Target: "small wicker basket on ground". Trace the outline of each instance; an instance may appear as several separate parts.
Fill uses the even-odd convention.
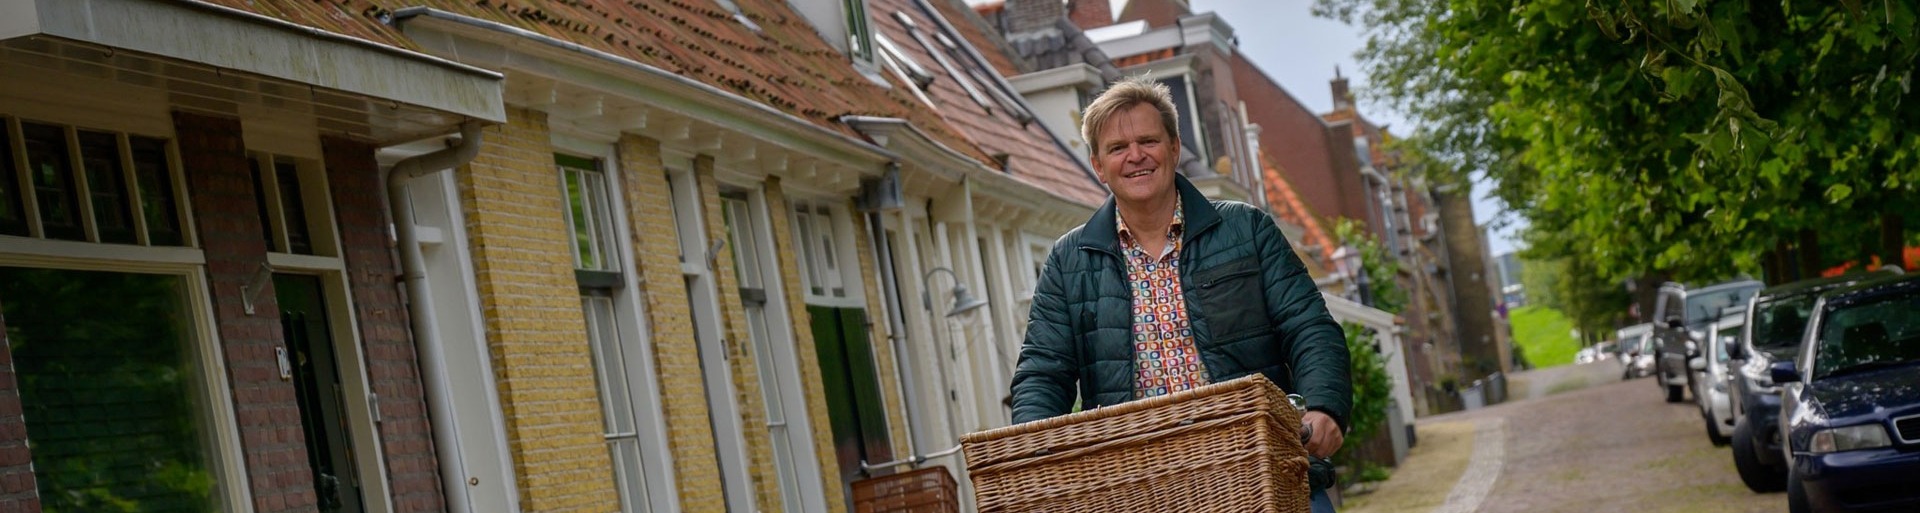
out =
[[[1300,414],[1267,379],[1259,374],[1178,393],[962,436],[962,442],[979,512],[1249,512],[1304,513],[1309,511],[1308,458],[1299,440]]]

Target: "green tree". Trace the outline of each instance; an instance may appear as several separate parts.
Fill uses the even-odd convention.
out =
[[[1485,173],[1496,196],[1536,226],[1535,255],[1583,258],[1605,282],[1655,270],[1682,280],[1710,280],[1763,269],[1776,276],[1791,245],[1809,268],[1895,251],[1913,214],[1906,206],[1920,176],[1920,129],[1902,121],[1920,117],[1920,103],[1902,100],[1909,94],[1920,39],[1911,2],[1858,0],[1827,2],[1692,0],[1641,2],[1626,0],[1317,0],[1316,13],[1364,27],[1370,40],[1360,55],[1375,96],[1411,115],[1418,126],[1405,148],[1435,180],[1459,182],[1471,173]]]

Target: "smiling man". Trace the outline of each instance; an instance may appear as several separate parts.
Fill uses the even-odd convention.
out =
[[[1083,135],[1092,148],[1091,164],[1113,196],[1087,223],[1062,237],[1052,248],[1034,294],[1029,324],[1012,383],[1013,422],[1020,423],[1063,415],[1072,409],[1077,389],[1081,405],[1088,409],[1172,393],[1259,372],[1288,392],[1304,395],[1308,410],[1302,421],[1311,433],[1307,452],[1323,459],[1340,447],[1352,398],[1343,332],[1331,318],[1315,285],[1270,216],[1256,207],[1234,201],[1210,201],[1175,171],[1181,150],[1176,113],[1166,87],[1139,77],[1114,84],[1085,110]],[[1315,461],[1310,475],[1315,513],[1334,511],[1323,490],[1332,482],[1332,469],[1324,459]]]

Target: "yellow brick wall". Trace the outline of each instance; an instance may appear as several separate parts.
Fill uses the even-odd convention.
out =
[[[763,511],[772,512],[783,511],[777,472],[768,430],[764,397],[761,387],[755,349],[752,344],[744,307],[739,292],[732,247],[725,247],[713,258],[712,272],[721,306],[721,318],[725,332],[736,401],[748,458],[748,470],[754,486],[756,505]],[[712,156],[701,155],[694,159],[694,169],[705,218],[708,245],[728,239],[722,204],[714,174]]]
[[[679,246],[672,208],[671,191],[657,141],[627,134],[619,141],[620,170],[636,263],[645,294],[644,299],[661,392],[661,398],[676,480],[675,486],[683,510],[691,512],[725,512],[724,489],[717,465],[715,443],[705,395],[699,351],[685,284],[679,262]]]
[[[507,124],[488,128],[480,155],[457,176],[485,325],[523,508],[527,512],[614,512],[620,507],[604,440],[591,353],[575,280],[559,176],[555,169],[545,113],[509,108]]]
[[[789,217],[791,210],[779,177],[768,177],[765,186],[765,193],[779,264],[779,273],[793,325],[794,338],[793,343],[807,405],[806,414],[813,429],[812,437],[829,511],[839,513],[847,510],[846,498],[840,485],[844,479],[839,468],[830,419],[810,315],[807,310],[802,290],[804,286],[795,256],[799,251],[794,244]]]
[[[899,378],[889,338],[891,326],[884,321],[880,311],[884,302],[880,293],[881,280],[876,261],[876,252],[867,233],[883,233],[883,227],[869,225],[867,217],[856,215],[854,220],[857,231],[862,232],[856,237],[859,269],[865,285],[869,317],[872,321],[871,340],[878,369],[880,386],[889,427],[890,440],[895,460],[905,459],[909,455],[911,440],[907,429],[906,410],[901,400]],[[931,452],[946,448],[922,448]],[[849,212],[858,212],[850,207]]]

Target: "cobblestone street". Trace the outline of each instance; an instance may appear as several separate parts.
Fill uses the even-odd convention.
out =
[[[1470,512],[1784,512],[1785,494],[1753,494],[1740,484],[1727,448],[1711,446],[1694,403],[1665,404],[1650,378],[1619,382],[1617,364],[1604,362],[1518,374],[1514,377],[1516,394],[1532,393],[1544,395],[1484,409],[1423,419],[1419,423],[1419,445],[1395,476],[1371,494],[1349,497],[1343,512],[1404,511]]]

